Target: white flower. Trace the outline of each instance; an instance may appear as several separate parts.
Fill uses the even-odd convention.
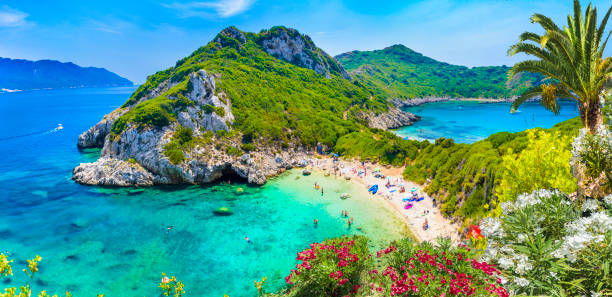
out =
[[[525,240],[526,236],[523,234],[518,234],[517,239],[519,243],[523,243]]]
[[[519,278],[515,278],[514,281],[516,284],[522,287],[525,287],[529,285],[531,283],[526,279],[522,278],[518,277]]]
[[[611,194],[609,195],[608,195],[603,199],[605,203],[608,207],[612,207],[612,194]]]
[[[503,269],[507,269],[511,268],[514,264],[515,263],[511,259],[503,257],[500,257],[498,260],[498,262],[501,268]]]
[[[557,277],[557,273],[553,271],[550,271],[550,275],[554,278],[556,279]]]
[[[490,238],[501,238],[503,235],[503,231],[500,220],[496,218],[495,218],[490,217],[483,219],[480,225],[481,231],[481,232],[485,237]]]
[[[597,200],[593,199],[589,199],[585,201],[584,202],[582,206],[582,212],[591,211],[597,210],[599,205],[598,206]]]
[[[516,256],[514,260],[516,261],[516,267],[515,272],[520,275],[521,275],[533,268],[532,264],[530,263],[529,259],[526,255],[522,254],[520,254]]]

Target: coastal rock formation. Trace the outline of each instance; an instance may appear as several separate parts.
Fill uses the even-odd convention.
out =
[[[343,67],[333,58],[317,48],[308,36],[301,36],[297,30],[283,27],[275,27],[268,31],[263,33],[263,37],[259,41],[266,53],[300,67],[311,69],[318,73],[330,79],[332,73],[336,73],[342,75],[345,79],[350,79],[349,75]]]
[[[365,102],[372,99],[367,89],[350,81],[342,66],[320,49],[306,36],[293,29],[275,27],[257,34],[242,32],[232,26],[220,32],[210,44],[197,50],[190,56],[178,61],[175,66],[151,75],[122,106],[106,116],[97,124],[79,136],[78,148],[101,147],[101,156],[97,162],[80,164],[73,170],[73,179],[81,184],[115,186],[149,186],[155,184],[208,183],[223,177],[238,177],[252,184],[264,184],[267,178],[278,174],[289,168],[306,166],[309,153],[318,142],[330,147],[338,136],[335,128],[347,124],[364,128],[364,122],[373,128],[388,129],[412,124],[419,118],[383,102],[389,112],[376,114]],[[357,114],[346,115],[355,107]],[[322,103],[330,105],[321,108]]]
[[[270,150],[263,149],[257,152],[236,156],[216,147],[213,143],[197,147],[186,152],[185,161],[174,165],[164,152],[166,145],[170,142],[178,127],[189,127],[196,138],[207,131],[229,130],[234,118],[231,109],[231,101],[222,93],[217,93],[216,89],[215,78],[204,70],[200,70],[189,75],[189,79],[192,89],[185,97],[195,104],[177,115],[177,123],[161,128],[141,127],[131,124],[120,134],[111,137],[110,132],[113,122],[120,116],[129,111],[131,107],[120,109],[104,117],[102,121],[80,136],[78,146],[82,148],[100,146],[100,139],[104,139],[101,158],[93,163],[82,163],[73,170],[73,179],[81,184],[115,186],[150,186],[154,184],[203,183],[211,182],[225,175],[236,175],[253,184],[264,184],[267,178],[295,166],[300,166],[305,163],[306,155],[303,151],[293,149],[275,153]],[[214,112],[208,112],[204,109],[208,106],[223,109],[222,116]],[[237,147],[240,143],[227,143],[232,147]]]
[[[133,162],[107,158],[101,158],[93,163],[83,163],[73,169],[73,178],[83,184],[98,185],[127,186],[153,186],[153,175],[137,163]]]
[[[109,114],[104,116],[102,120],[94,126],[90,128],[85,132],[80,135],[77,142],[77,147],[81,149],[86,148],[99,148],[103,146],[106,135],[110,133],[112,125],[116,119],[126,111],[119,109]]]
[[[388,112],[379,114],[377,115],[372,112],[362,115],[362,118],[366,120],[370,128],[375,128],[384,130],[391,129],[399,128],[404,126],[408,126],[414,124],[414,122],[418,121],[422,118],[409,112],[402,111],[398,108],[389,108]]]

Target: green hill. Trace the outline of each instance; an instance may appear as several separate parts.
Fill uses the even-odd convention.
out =
[[[507,73],[510,67],[504,66],[474,67],[470,68],[441,62],[425,56],[402,45],[394,45],[381,50],[369,51],[353,51],[336,56],[337,60],[350,72],[351,76],[373,90],[375,94],[387,97],[404,99],[430,97],[498,98],[507,98],[517,95],[532,85],[540,82],[541,76],[533,74],[517,77],[510,82],[507,81]]]
[[[188,75],[202,69],[214,74],[217,79],[216,92],[223,92],[231,101],[231,109],[235,117],[232,128],[241,132],[248,141],[259,138],[284,143],[294,141],[311,146],[319,142],[332,146],[339,136],[359,129],[360,120],[353,116],[363,111],[379,112],[387,110],[387,104],[381,96],[372,96],[370,91],[358,83],[351,82],[344,68],[331,57],[315,46],[311,39],[295,30],[283,27],[276,27],[256,33],[247,33],[231,27],[222,31],[208,44],[198,49],[189,56],[178,61],[175,66],[148,77],[146,83],[140,86],[122,107],[131,109],[114,123],[112,133],[119,134],[131,123],[165,126],[174,121],[177,113],[184,109],[190,102],[181,99],[190,91]],[[177,84],[174,88],[153,99],[141,100],[163,83]]]

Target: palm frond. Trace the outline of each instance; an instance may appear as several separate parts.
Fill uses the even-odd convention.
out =
[[[522,104],[526,101],[532,98],[542,95],[542,90],[540,86],[535,86],[522,93],[519,97],[514,100],[511,106],[512,109],[516,109]]]

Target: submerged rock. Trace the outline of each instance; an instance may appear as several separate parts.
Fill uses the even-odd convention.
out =
[[[223,216],[228,216],[233,214],[233,211],[227,207],[220,207],[216,209],[212,212],[216,215]]]

